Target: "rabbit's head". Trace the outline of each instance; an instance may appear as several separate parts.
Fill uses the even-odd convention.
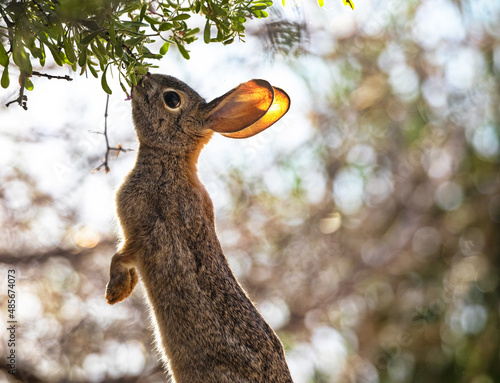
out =
[[[280,89],[272,87],[269,83],[263,80],[252,80],[242,84],[223,95],[208,103],[185,83],[171,76],[156,74],[147,74],[132,90],[132,97],[133,117],[139,141],[144,145],[174,154],[188,153],[197,149],[200,143],[206,143],[214,132],[218,132],[228,137],[235,138],[245,138],[257,134],[270,126],[285,114],[289,110],[290,100],[286,93]]]

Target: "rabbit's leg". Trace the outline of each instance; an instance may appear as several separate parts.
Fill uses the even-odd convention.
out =
[[[110,267],[110,280],[106,288],[106,299],[109,304],[113,304],[121,301],[130,296],[138,281],[138,275],[134,266],[134,256],[129,254],[125,254],[122,252],[117,252],[112,259]]]

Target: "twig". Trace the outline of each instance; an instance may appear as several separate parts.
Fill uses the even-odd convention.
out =
[[[106,147],[106,151],[105,156],[103,162],[91,172],[94,173],[104,169],[105,173],[108,173],[110,170],[108,163],[109,155],[111,151],[115,151],[118,157],[120,152],[125,152],[132,151],[132,149],[123,149],[120,144],[116,147],[111,147],[109,144],[109,140],[107,132],[107,119],[108,115],[109,95],[107,95],[107,100],[106,100],[104,128],[104,132],[94,132],[99,134],[103,134],[105,138]]]
[[[27,97],[28,96],[24,95],[24,89],[23,85],[20,89],[18,98],[15,99],[5,104],[6,107],[14,103],[18,103],[24,110],[27,110]]]
[[[45,77],[49,79],[61,79],[69,81],[70,81],[74,80],[68,75],[62,76],[49,75],[49,74],[42,73],[35,71],[33,71],[32,74],[33,75],[41,77]]]
[[[24,93],[24,89],[25,79],[33,75],[41,77],[45,77],[49,79],[61,79],[69,81],[74,80],[68,75],[62,76],[58,76],[41,73],[34,70],[30,76],[26,72],[21,72],[20,77],[20,82],[21,86],[20,87],[19,96],[15,99],[4,105],[7,107],[14,103],[18,103],[25,110],[27,110],[27,97]]]
[[[19,80],[20,80],[20,85],[19,96],[15,99],[4,105],[7,107],[13,103],[17,103],[25,110],[27,110],[27,97],[28,96],[24,95],[24,91],[25,79],[27,76],[25,72],[21,72]]]

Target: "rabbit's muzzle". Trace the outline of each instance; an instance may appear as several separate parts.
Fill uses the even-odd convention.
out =
[[[153,84],[149,80],[149,72],[138,81],[137,85],[133,85],[131,91],[133,105],[135,100],[136,103],[140,100],[144,101],[148,106],[150,103],[149,96],[151,93],[151,89]]]
[[[149,80],[151,76],[151,73],[149,72],[148,71],[145,75],[141,76],[137,84],[132,86],[132,92],[133,90],[133,89],[139,87],[143,88],[148,85],[145,85],[151,82]]]

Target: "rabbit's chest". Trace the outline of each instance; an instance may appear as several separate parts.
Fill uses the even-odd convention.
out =
[[[151,185],[145,185],[133,179],[127,180],[121,185],[116,194],[116,208],[118,217],[121,225],[125,232],[133,232],[138,234],[145,230],[156,220],[159,208],[157,198],[154,194]]]
[[[122,228],[126,231],[131,231],[145,235],[154,235],[153,228],[164,225],[169,231],[181,234],[186,231],[193,232],[199,231],[202,226],[206,224],[206,204],[202,194],[188,185],[171,183],[167,184],[159,182],[151,183],[137,182],[133,179],[121,185],[116,196],[117,212]]]

